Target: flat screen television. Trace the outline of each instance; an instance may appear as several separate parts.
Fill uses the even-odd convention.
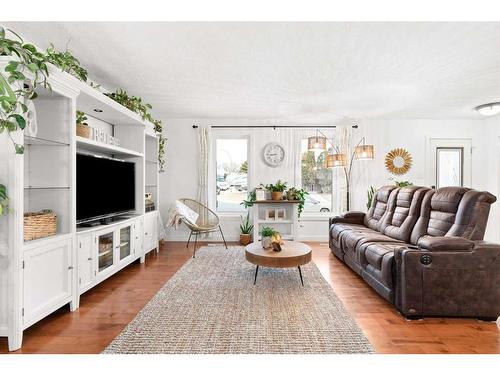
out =
[[[77,223],[79,224],[97,220],[105,219],[130,212],[135,210],[135,163],[84,154],[77,154],[76,169],[76,209]]]

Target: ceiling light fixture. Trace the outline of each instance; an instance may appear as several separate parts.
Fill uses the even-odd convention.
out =
[[[500,102],[494,102],[485,104],[475,107],[474,109],[482,115],[485,116],[491,116],[496,115],[500,113]]]

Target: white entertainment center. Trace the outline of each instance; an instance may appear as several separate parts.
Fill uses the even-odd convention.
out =
[[[10,133],[17,143],[25,146],[25,155],[16,155],[9,134],[0,134],[0,179],[8,188],[10,213],[0,216],[0,336],[7,336],[10,351],[21,348],[24,330],[66,304],[74,311],[79,307],[80,295],[136,260],[143,262],[147,253],[154,249],[159,250],[158,237],[158,221],[159,165],[157,159],[159,139],[151,124],[94,88],[52,67],[49,80],[53,90],[37,89],[39,97],[33,102],[36,108],[38,128],[36,136],[28,136],[26,131]],[[81,228],[76,221],[76,153],[84,153],[134,162],[135,166],[135,211],[108,225]],[[24,212],[35,212],[48,208],[57,214],[57,233],[52,236],[31,241],[23,241],[24,224],[23,217]],[[119,147],[76,136],[76,110],[84,112],[92,123],[120,140]],[[155,209],[146,213],[145,193],[151,193]],[[0,59],[0,69],[4,70],[7,60]]]

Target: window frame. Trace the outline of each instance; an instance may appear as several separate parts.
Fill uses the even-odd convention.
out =
[[[217,205],[217,191],[216,187],[217,169],[217,140],[222,139],[232,139],[236,140],[243,139],[247,141],[247,186],[248,190],[252,186],[251,164],[252,166],[251,158],[251,135],[246,131],[240,133],[237,129],[232,129],[231,131],[223,129],[212,129],[211,150],[209,174],[209,196],[210,207],[221,217],[239,217],[240,215],[245,214],[248,210],[241,205],[242,209],[238,211],[219,211]]]
[[[301,172],[302,158],[301,146],[302,140],[307,138],[316,134],[316,129],[309,129],[307,130],[297,131],[294,136],[294,150],[296,163],[294,185],[297,187],[302,187],[302,176]],[[329,218],[336,213],[334,213],[334,184],[333,171],[332,169],[331,180],[332,192],[330,202],[330,212],[306,212],[305,209],[301,215],[301,219],[320,219]],[[331,146],[330,141],[334,135],[334,131],[331,129],[322,129],[318,127],[328,138],[327,145],[327,149]]]

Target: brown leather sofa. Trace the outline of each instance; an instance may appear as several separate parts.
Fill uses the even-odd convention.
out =
[[[497,198],[489,193],[458,187],[448,187],[435,190],[416,186],[400,188],[393,186],[384,186],[375,193],[371,207],[366,214],[361,212],[350,212],[330,219],[330,247],[333,253],[358,274],[383,297],[394,305],[407,318],[417,318],[428,316],[471,317],[495,321],[500,314],[500,245],[483,241],[490,208]]]

